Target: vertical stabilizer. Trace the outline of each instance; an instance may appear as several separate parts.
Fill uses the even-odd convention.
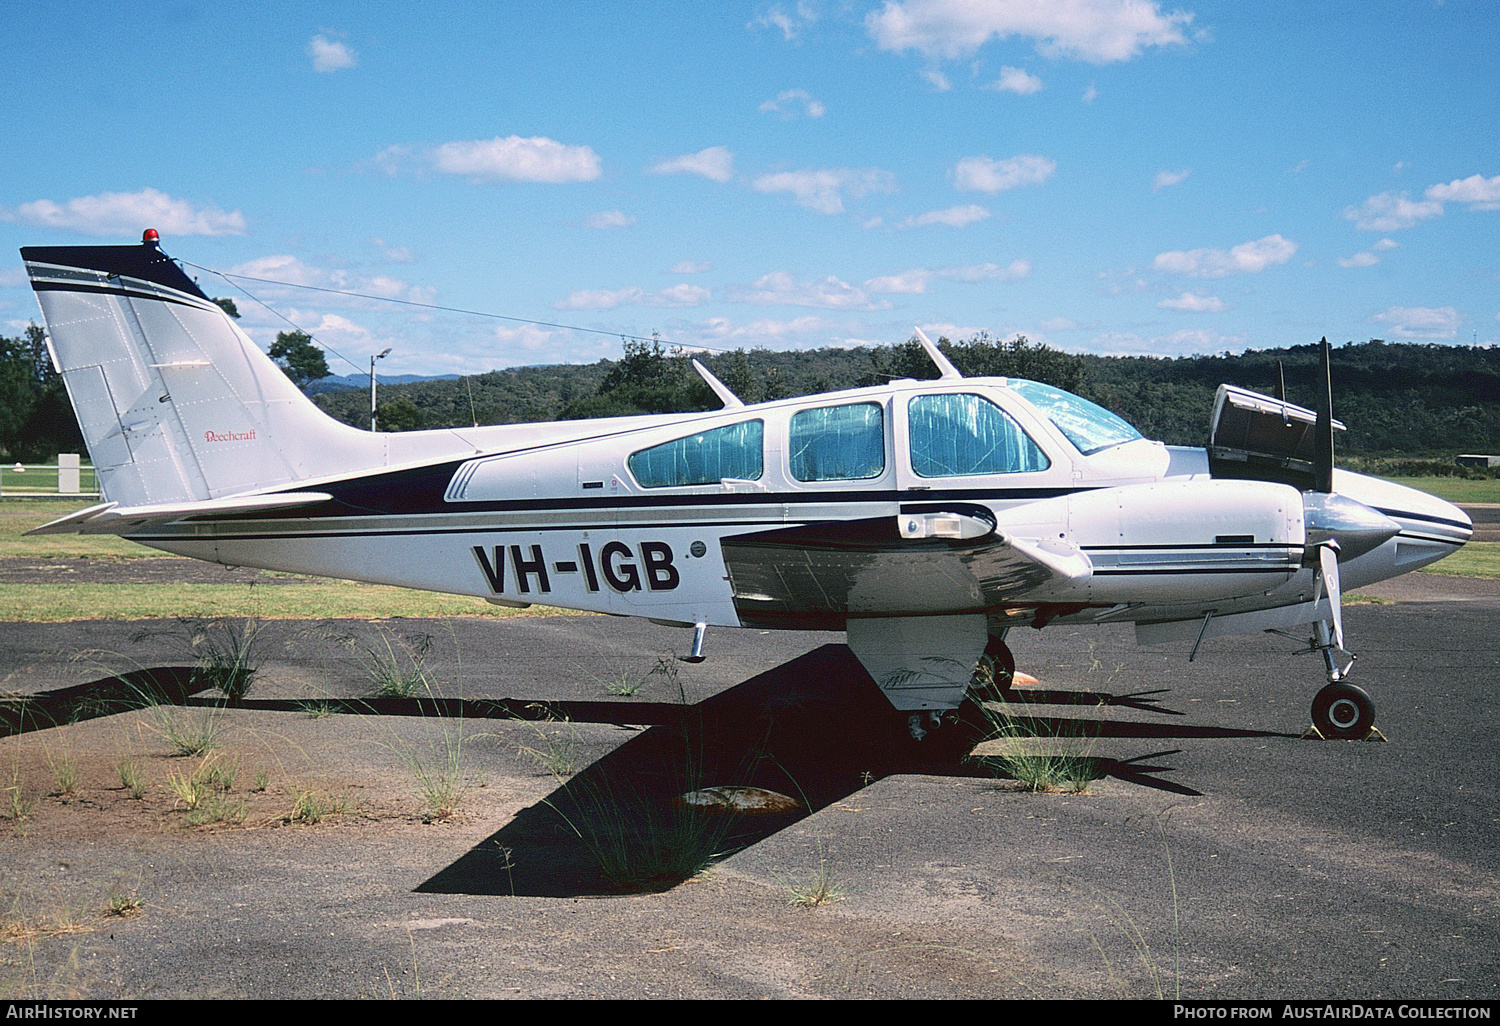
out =
[[[212,499],[383,463],[385,445],[378,436],[342,425],[320,411],[188,276],[160,250],[151,232],[141,246],[26,247],[21,251],[46,323],[53,360],[64,379],[105,498],[128,506]]]

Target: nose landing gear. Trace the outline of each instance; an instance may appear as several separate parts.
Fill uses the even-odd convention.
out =
[[[1310,639],[1308,651],[1319,651],[1325,660],[1328,682],[1315,696],[1311,707],[1312,727],[1307,736],[1314,735],[1327,739],[1360,740],[1374,737],[1386,740],[1375,727],[1375,705],[1368,693],[1358,686],[1348,683],[1346,679],[1355,657],[1341,647],[1339,632],[1325,620],[1315,624],[1315,635]]]

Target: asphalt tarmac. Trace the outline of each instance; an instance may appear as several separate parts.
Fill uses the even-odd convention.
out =
[[[167,668],[191,661],[185,632],[141,636],[141,623],[0,624],[0,685],[15,734],[0,741],[0,792],[13,787],[24,817],[0,816],[0,997],[726,997],[1495,999],[1500,989],[1500,805],[1495,795],[1500,596],[1494,586],[1411,574],[1394,604],[1348,607],[1346,633],[1360,657],[1353,678],[1375,696],[1383,743],[1300,740],[1322,674],[1318,660],[1269,635],[1209,641],[1191,664],[1187,645],[1137,648],[1128,627],[1012,632],[1019,664],[1040,682],[1017,692],[1011,716],[1084,760],[1093,778],[1085,794],[1030,794],[965,757],[984,727],[951,723],[914,744],[834,635],[712,630],[704,664],[681,663],[691,632],[609,617],[518,618],[510,621],[271,623],[257,641],[262,669],[243,706],[220,713]],[[164,714],[218,718],[218,765],[235,765],[229,821],[194,827],[167,785],[198,760],[168,757],[162,731]],[[422,650],[430,697],[372,701],[371,653]],[[795,800],[790,812],[696,816],[681,795],[713,786],[764,788]],[[447,819],[423,801],[416,770],[455,753],[466,790]],[[701,875],[648,854],[697,846],[723,855]],[[149,781],[140,799],[122,787],[118,766],[130,759]],[[316,824],[295,812],[307,794],[331,807]],[[133,711],[124,681],[168,704]],[[605,872],[611,846],[623,850],[629,885]],[[51,794],[69,764],[79,777],[70,794]],[[805,908],[821,889],[840,900]]]

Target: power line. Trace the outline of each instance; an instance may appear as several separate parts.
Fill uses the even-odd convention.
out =
[[[303,330],[287,318],[231,280],[236,279],[387,303],[443,312],[494,319],[530,325],[603,335],[624,340],[659,343],[670,346],[675,344],[656,335],[649,337],[566,324],[517,317],[484,311],[452,307],[390,297],[225,272],[184,260],[183,264],[221,277],[257,303],[299,330]],[[723,353],[733,351],[695,343],[691,348]],[[359,369],[358,365],[320,341],[325,349]]]

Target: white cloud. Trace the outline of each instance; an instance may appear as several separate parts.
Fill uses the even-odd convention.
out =
[[[1383,238],[1374,244],[1371,248],[1376,251],[1385,251],[1399,247],[1400,244],[1389,238]]]
[[[489,140],[457,141],[442,144],[430,152],[434,168],[439,172],[466,176],[477,182],[500,182],[511,181],[553,183],[591,182],[601,176],[601,160],[591,147],[567,145],[546,137],[521,137],[513,135]]]
[[[1085,90],[1081,97],[1082,102],[1086,104],[1090,104],[1098,97],[1099,93],[1097,87],[1094,83],[1091,83]]]
[[[536,351],[545,348],[550,352],[559,333],[555,331],[532,325],[522,325],[515,327],[495,327],[494,334],[496,340],[505,344],[518,345],[525,350]]]
[[[595,229],[615,229],[628,227],[636,223],[636,217],[617,210],[599,212],[591,215],[585,221],[586,226]]]
[[[312,57],[314,70],[321,73],[329,73],[353,67],[357,64],[355,52],[342,42],[331,40],[324,35],[320,34],[313,37],[307,47],[307,54]]]
[[[1153,264],[1157,270],[1201,278],[1220,278],[1241,273],[1258,273],[1272,266],[1286,263],[1298,250],[1297,244],[1276,234],[1225,250],[1208,248],[1189,251],[1168,251],[1157,255]]]
[[[989,280],[1005,281],[1018,280],[1028,277],[1032,269],[1028,260],[1016,260],[1005,266],[989,263],[946,268],[934,272],[937,277],[959,282],[975,282]]]
[[[935,269],[915,268],[898,274],[873,278],[863,283],[866,290],[877,294],[926,294],[931,280],[936,279],[965,283],[985,281],[1013,281],[1022,279],[1030,275],[1031,265],[1027,260],[1017,260],[1005,266],[992,263],[975,264]]]
[[[904,228],[934,225],[942,225],[950,227],[962,227],[985,220],[991,216],[991,212],[982,206],[970,204],[931,211],[905,219],[899,223],[898,227]]]
[[[377,237],[371,240],[372,244],[381,251],[383,257],[392,262],[406,263],[414,260],[414,255],[408,247],[397,245],[388,246],[383,239]]]
[[[796,39],[802,31],[818,19],[818,13],[815,6],[806,0],[800,0],[790,9],[781,4],[775,4],[763,15],[750,22],[747,27],[774,28],[782,32],[785,40],[790,42]]]
[[[872,192],[888,192],[894,189],[895,178],[891,173],[875,168],[853,169],[833,168],[768,174],[758,178],[752,183],[755,190],[764,193],[789,192],[798,204],[823,214],[834,215],[844,212],[843,196],[847,193],[856,199]]]
[[[865,28],[881,49],[902,52],[910,49],[930,58],[956,59],[970,57],[992,39],[1001,40],[1014,36],[1033,40],[1038,51],[1047,57],[1070,57],[1098,64],[1131,59],[1148,47],[1186,44],[1183,30],[1192,20],[1193,14],[1180,11],[1163,14],[1154,0],[902,0],[887,0],[882,9],[865,17]]]
[[[711,299],[710,290],[699,286],[680,284],[663,290],[649,292],[638,287],[629,287],[617,290],[582,290],[573,292],[564,300],[553,304],[554,308],[564,310],[601,309],[611,309],[624,305],[636,305],[658,307],[685,307],[701,305]]]
[[[399,173],[411,158],[413,153],[412,146],[401,144],[393,144],[382,149],[369,162],[388,175],[394,176]]]
[[[1168,309],[1186,312],[1200,312],[1217,313],[1224,312],[1226,305],[1219,297],[1194,293],[1185,292],[1176,298],[1164,299],[1157,304],[1159,309]]]
[[[939,69],[933,68],[921,70],[921,76],[938,92],[950,91],[952,87],[951,82],[946,74]]]
[[[694,174],[719,183],[729,182],[733,175],[733,154],[727,147],[715,146],[660,162],[649,170],[654,174]]]
[[[1361,230],[1382,231],[1394,231],[1411,227],[1427,219],[1441,215],[1444,211],[1442,202],[1432,199],[1413,202],[1406,193],[1385,192],[1368,198],[1362,206],[1345,208],[1344,217]]]
[[[399,299],[420,303],[432,303],[437,293],[431,287],[413,285],[405,280],[387,275],[363,275],[343,269],[330,269],[308,264],[294,255],[277,254],[254,259],[229,269],[229,274],[261,279],[264,283],[311,286],[324,289],[333,289],[390,299]],[[324,303],[359,306],[363,302],[357,297],[345,297],[341,300],[332,296],[319,300]]]
[[[1020,187],[1042,184],[1056,172],[1056,162],[1047,157],[1031,154],[1023,154],[1004,160],[997,161],[983,155],[963,158],[953,167],[952,176],[955,187],[963,191],[978,191],[994,193]]]
[[[1063,317],[1058,317],[1042,321],[1040,326],[1044,331],[1055,332],[1074,330],[1078,329],[1080,326],[1077,322],[1069,318]]]
[[[14,208],[0,208],[0,219],[41,226],[67,229],[88,235],[137,237],[146,227],[155,227],[165,236],[215,236],[244,234],[247,221],[240,211],[226,212],[214,206],[199,206],[185,200],[173,198],[151,187],[131,193],[107,193],[73,198],[61,204],[45,199],[24,203]]]
[[[791,119],[800,115],[815,119],[822,117],[826,112],[826,106],[803,89],[792,89],[782,91],[774,98],[763,102],[758,109],[760,113],[776,113],[784,119]]]
[[[866,281],[864,285],[870,292],[880,294],[926,294],[933,273],[929,270],[918,268],[898,274],[873,278]]]
[[[1357,253],[1347,258],[1340,257],[1336,261],[1341,268],[1362,268],[1376,265],[1380,262],[1378,257],[1371,252],[1366,251]]]
[[[985,88],[1000,91],[1006,91],[1021,95],[1032,95],[1044,89],[1044,84],[1040,78],[1030,74],[1022,69],[1006,65],[1002,66],[1000,78]]]
[[[763,319],[738,325],[728,318],[720,317],[710,318],[695,327],[697,337],[705,343],[731,344],[738,346],[761,344],[784,344],[789,339],[808,340],[810,336],[817,336],[818,345],[829,344],[832,340],[827,337],[837,324],[817,315],[807,315],[789,320]],[[682,341],[684,333],[680,331],[673,334],[677,340]]]
[[[667,273],[684,275],[704,273],[712,270],[712,264],[708,262],[697,262],[689,260],[683,260],[673,266]]]
[[[1389,325],[1395,335],[1412,338],[1451,339],[1456,337],[1461,322],[1455,307],[1446,306],[1438,308],[1412,307],[1391,307],[1370,319],[1374,322]]]
[[[1191,169],[1183,169],[1178,171],[1169,171],[1163,170],[1158,172],[1153,179],[1153,191],[1157,191],[1177,185],[1188,178],[1191,173]]]
[[[1425,195],[1428,200],[1441,202],[1469,203],[1471,210],[1500,210],[1500,175],[1486,179],[1482,175],[1476,174],[1464,179],[1457,179],[1449,183],[1434,185],[1427,189]]]
[[[1251,342],[1247,335],[1226,335],[1207,329],[1185,329],[1158,336],[1145,337],[1133,332],[1107,332],[1094,336],[1087,345],[1086,351],[1107,356],[1176,356],[1244,350]]]
[[[890,308],[889,302],[872,300],[865,290],[855,287],[832,276],[816,281],[798,281],[789,272],[778,271],[765,274],[750,286],[736,286],[731,289],[730,301],[755,305],[781,305],[837,309],[854,309],[873,310]]]

